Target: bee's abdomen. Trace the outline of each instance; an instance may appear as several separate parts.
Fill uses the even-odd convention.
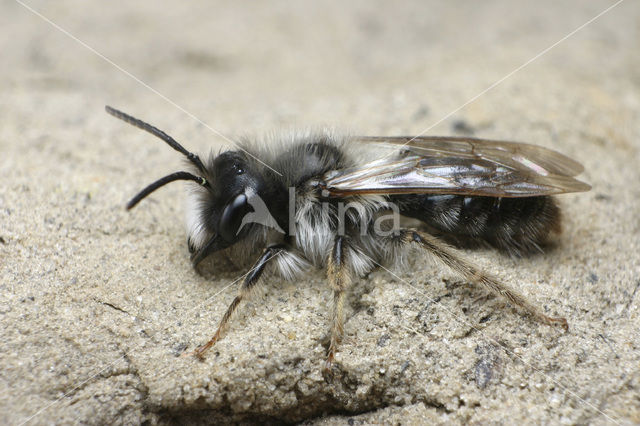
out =
[[[554,200],[549,196],[514,198],[506,198],[448,195],[412,194],[393,196],[391,200],[397,203],[402,214],[422,221],[439,233],[455,242],[486,242],[497,248],[515,255],[520,255],[541,250],[540,245],[544,243],[551,231],[560,232],[560,212]]]

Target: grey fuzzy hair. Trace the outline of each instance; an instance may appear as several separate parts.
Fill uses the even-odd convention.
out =
[[[295,232],[291,250],[276,257],[273,268],[269,268],[271,272],[287,280],[296,279],[312,266],[319,268],[325,267],[339,229],[340,221],[336,209],[325,208],[315,192],[304,185],[298,185],[296,189],[295,222]],[[388,209],[388,201],[382,195],[355,195],[341,200],[344,216],[342,220],[357,228],[350,233],[346,256],[349,269],[357,276],[365,275],[381,263],[404,264],[407,257],[406,250],[389,241],[383,241],[372,234],[372,225],[380,211]],[[323,142],[337,147],[344,157],[341,167],[351,166],[357,163],[371,161],[378,153],[363,154],[361,150],[355,151],[349,143],[349,137],[341,135],[331,129],[294,131],[277,134],[273,133],[261,138],[242,138],[241,147],[267,164],[281,164],[285,182],[292,183],[288,173],[293,173],[301,165],[282,163],[281,157],[283,153],[309,143]],[[257,224],[245,239],[220,252],[241,268],[249,266],[259,255],[261,249],[282,239],[282,235]],[[194,248],[201,248],[211,236],[206,229],[201,216],[203,188],[189,185],[187,190],[186,221],[187,233]]]

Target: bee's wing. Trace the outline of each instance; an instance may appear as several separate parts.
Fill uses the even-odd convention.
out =
[[[573,178],[584,169],[580,164],[557,152],[533,145],[467,138],[425,137],[412,138],[408,137],[357,137],[352,141],[366,143],[369,148],[377,147],[381,154],[379,159],[361,166],[328,172],[323,179],[324,187],[333,197],[354,194],[371,194],[428,193],[502,197],[523,197],[549,195],[590,190],[590,186]]]

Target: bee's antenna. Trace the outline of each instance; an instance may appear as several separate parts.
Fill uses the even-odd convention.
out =
[[[109,106],[105,106],[106,112],[113,116],[122,120],[132,125],[148,132],[164,141],[174,149],[187,157],[202,173],[206,173],[205,167],[200,159],[197,155],[192,153],[187,150],[173,138],[161,130],[145,122]]]
[[[126,207],[128,210],[132,208],[147,196],[159,188],[174,181],[181,180],[189,180],[194,181],[203,186],[208,187],[209,185],[205,178],[197,176],[187,172],[179,171],[163,177],[150,184],[129,201]]]

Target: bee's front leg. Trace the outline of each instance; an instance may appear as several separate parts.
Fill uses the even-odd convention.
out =
[[[183,356],[193,355],[199,358],[221,338],[231,318],[236,311],[241,301],[246,300],[249,296],[251,291],[259,281],[269,261],[286,249],[283,245],[274,245],[266,248],[261,256],[255,264],[246,275],[243,283],[237,295],[231,303],[228,308],[219,324],[218,328],[212,338],[205,344],[198,347],[195,351],[183,354]]]

